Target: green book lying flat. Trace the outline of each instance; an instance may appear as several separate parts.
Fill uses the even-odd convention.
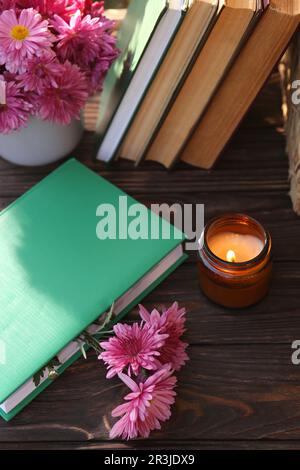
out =
[[[7,422],[51,383],[50,363],[58,375],[82,354],[76,338],[87,329],[94,334],[99,327],[94,322],[115,303],[114,309],[118,319],[125,314],[185,259],[182,244],[184,237],[182,233],[104,179],[100,177],[75,160],[69,160],[0,214],[0,414]],[[32,378],[48,365],[37,381]],[[125,223],[129,224],[129,239],[124,231]],[[153,235],[153,225],[159,227],[159,231]],[[145,229],[139,234],[141,223]],[[128,212],[124,211],[127,204]]]

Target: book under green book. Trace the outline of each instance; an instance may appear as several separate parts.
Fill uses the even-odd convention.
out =
[[[185,237],[181,232],[157,215],[144,208],[143,217],[149,230],[148,237],[126,237],[120,230],[116,230],[116,236],[99,237],[97,226],[105,215],[98,207],[115,209],[116,229],[119,229],[125,215],[120,208],[120,197],[126,198],[129,222],[137,207],[137,202],[113,185],[75,160],[69,160],[0,214],[0,416],[8,421],[52,382],[49,376],[50,367],[46,367],[37,384],[33,377],[56,357],[54,369],[58,375],[80,356],[81,352],[77,339],[85,329],[95,334],[99,327],[94,322],[108,311],[114,302],[117,319],[123,316],[185,259],[182,243]],[[159,236],[150,237],[151,223],[156,217],[160,228]],[[162,236],[169,232],[169,237]]]

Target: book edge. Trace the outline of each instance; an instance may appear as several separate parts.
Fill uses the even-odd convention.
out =
[[[153,290],[183,263],[188,257],[188,255],[184,253],[180,258],[145,290],[130,304],[122,311],[114,321],[114,323],[119,321],[136,305],[146,296]],[[11,412],[7,413],[0,409],[0,416],[7,422],[14,418],[18,414],[28,405],[44,390],[54,381],[48,378],[27,397],[14,409]],[[59,376],[82,355],[81,351],[78,351],[64,364],[57,370]]]
[[[126,128],[118,145],[109,160],[103,160],[98,157],[101,144],[113,121],[121,104],[122,100],[120,102],[112,118],[107,127],[105,132],[99,141],[96,145],[98,145],[96,154],[94,157],[95,160],[104,162],[108,164],[115,160],[122,145],[129,128],[135,117],[138,111],[151,84],[155,78],[162,63],[169,49],[170,48],[183,21],[187,11],[186,9],[181,9],[181,16],[179,21],[168,44],[163,53],[156,68],[153,70],[153,74],[143,93],[139,102],[133,114],[127,124]],[[168,10],[167,8],[159,20],[150,38],[152,38],[155,31],[159,23],[164,15]],[[146,48],[142,55],[141,60],[147,48],[147,47]],[[123,100],[125,93],[122,98]],[[149,44],[150,40],[147,45]]]
[[[128,88],[134,76],[137,72],[144,54],[152,39],[155,31],[160,23],[162,19],[168,10],[168,0],[166,0],[165,5],[162,9],[153,29],[149,37],[145,47],[139,59],[135,69],[127,85]],[[101,120],[98,118],[97,120],[95,134],[97,138],[98,151],[100,147],[102,142],[102,141],[112,122],[126,93],[126,90],[115,109],[111,117],[107,123],[106,129],[101,132],[99,130]],[[94,158],[100,161],[97,157],[97,152]],[[101,105],[101,99],[100,101],[100,107]]]

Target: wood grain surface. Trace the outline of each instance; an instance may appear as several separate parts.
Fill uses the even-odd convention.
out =
[[[168,305],[176,299],[188,309],[188,328],[186,339],[191,345],[189,349],[190,361],[179,375],[178,397],[171,420],[147,440],[139,440],[127,443],[109,441],[108,433],[113,421],[110,415],[113,406],[121,402],[125,390],[118,380],[106,381],[104,366],[98,363],[94,354],[90,353],[87,360],[79,360],[10,423],[0,422],[0,449],[114,449],[118,448],[187,449],[271,449],[300,448],[300,368],[291,364],[291,342],[300,338],[300,219],[293,213],[288,193],[288,165],[284,150],[285,145],[280,114],[280,92],[276,73],[260,95],[214,171],[209,173],[181,164],[173,172],[168,172],[156,164],[146,163],[135,169],[130,162],[121,161],[109,168],[92,161],[94,140],[92,132],[86,132],[83,141],[73,155],[145,204],[156,202],[204,203],[206,220],[225,211],[241,211],[256,217],[270,230],[274,243],[274,272],[270,295],[259,304],[246,310],[230,311],[214,305],[203,296],[198,287],[195,254],[144,301],[146,306]],[[14,166],[0,159],[0,209],[4,208],[58,166],[28,169]],[[138,315],[136,308],[127,319],[132,320]],[[90,123],[95,107],[92,103],[90,110]]]

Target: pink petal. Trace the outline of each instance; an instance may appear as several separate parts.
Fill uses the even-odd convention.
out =
[[[137,384],[131,378],[126,375],[122,373],[119,373],[118,375],[121,380],[134,392],[140,391],[139,390],[139,388]]]
[[[117,417],[121,416],[125,413],[129,412],[131,407],[130,408],[130,404],[126,403],[125,403],[116,407],[111,413],[113,417]]]
[[[113,427],[110,432],[110,437],[111,439],[115,439],[117,437],[121,436],[124,430],[124,428],[126,424],[126,416],[125,416],[119,420]]]
[[[139,308],[139,313],[141,317],[145,322],[149,322],[150,320],[150,315],[146,308],[142,305],[140,303]]]

